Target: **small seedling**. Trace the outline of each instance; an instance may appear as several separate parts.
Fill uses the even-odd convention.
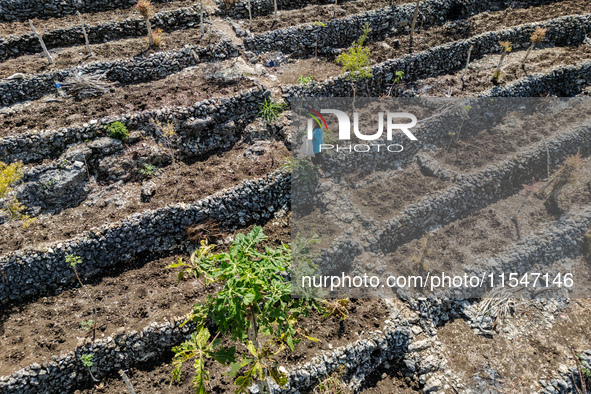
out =
[[[259,112],[259,116],[263,118],[267,123],[270,123],[277,120],[280,114],[284,111],[286,107],[285,103],[281,102],[273,101],[275,100],[265,98],[263,104],[262,104]]]
[[[88,331],[93,328],[94,322],[93,320],[82,320],[80,323],[81,328],[85,330],[86,331]]]
[[[299,115],[301,116],[302,111],[303,107],[303,102],[305,94],[306,91],[313,82],[313,76],[300,76],[298,79],[298,84],[300,84],[303,88],[301,100],[300,107]]]
[[[146,177],[149,178],[153,176],[157,170],[157,167],[152,164],[146,163],[144,163],[142,167],[139,170],[140,174],[141,174]]]
[[[531,43],[522,62],[522,68],[525,69],[525,63],[530,53],[536,45],[544,40],[546,33],[548,29],[546,28],[537,27],[530,37],[530,41]]]
[[[404,72],[399,70],[394,73],[394,78],[393,83],[390,88],[388,92],[387,96],[391,96],[393,92],[395,86],[402,82],[405,73]]]
[[[106,131],[109,137],[123,141],[127,140],[129,137],[129,132],[126,126],[122,123],[118,121],[116,121],[106,126]]]
[[[300,76],[298,79],[298,84],[302,85],[304,88],[306,87],[313,82],[313,76]]]
[[[93,361],[94,354],[92,353],[88,354],[83,354],[81,357],[81,361],[82,361],[84,366],[88,368],[91,368],[93,365]]]
[[[502,53],[499,62],[495,71],[492,78],[492,81],[495,85],[499,83],[500,80],[502,75],[501,70],[502,64],[506,56],[512,49],[512,45],[510,42],[506,41],[499,41],[500,46],[501,45],[502,49]]]
[[[81,286],[84,287],[84,286],[77,272],[76,266],[82,263],[82,259],[80,256],[76,256],[71,254],[66,254],[65,259],[66,263],[73,269],[78,280]]]
[[[154,15],[154,10],[150,0],[138,0],[138,1],[135,7],[140,13],[144,19],[147,29],[147,34],[149,42],[151,48],[154,44],[152,31],[151,24],[149,18]]]
[[[93,366],[93,360],[94,354],[92,353],[88,353],[90,354],[82,354],[80,358],[83,364],[83,366],[87,368],[90,374],[92,379],[97,382],[100,381],[94,377],[91,371],[91,367]]]

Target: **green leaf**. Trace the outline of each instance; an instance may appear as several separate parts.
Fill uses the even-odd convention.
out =
[[[269,368],[269,373],[273,379],[278,385],[282,387],[286,385],[288,380],[287,375],[279,371],[277,365],[275,365],[271,368]]]
[[[227,348],[222,348],[219,350],[215,352],[211,353],[211,355],[215,360],[224,365],[226,365],[229,363],[234,363],[236,358],[234,357],[236,349],[235,347],[233,347],[226,349]]]
[[[245,366],[253,362],[253,359],[245,358],[244,358],[240,361],[231,363],[230,366],[231,370],[230,371],[226,373],[226,375],[234,378],[239,371],[241,369]]]

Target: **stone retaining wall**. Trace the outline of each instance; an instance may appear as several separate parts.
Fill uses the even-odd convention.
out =
[[[330,54],[335,53],[334,49],[346,47],[358,39],[362,32],[362,27],[365,23],[369,23],[372,30],[368,40],[380,41],[389,36],[400,34],[410,29],[410,25],[413,17],[415,8],[415,4],[407,4],[400,6],[390,7],[364,12],[340,19],[334,19],[326,23],[326,27],[317,27],[312,24],[300,25],[245,37],[244,44],[246,49],[258,52],[277,51],[296,54],[301,56],[314,54],[316,46],[316,38],[318,34],[318,51],[322,54]],[[502,9],[512,5],[512,1],[498,0],[428,0],[420,4],[419,9],[421,21],[424,26],[433,25],[441,25],[450,20],[467,18],[472,15],[497,9]],[[541,4],[540,0],[532,0],[521,3],[529,5]]]
[[[26,133],[0,139],[0,161],[7,162],[21,161],[27,163],[58,157],[73,145],[104,136],[104,126],[118,120],[131,130],[142,129],[152,130],[154,138],[159,137],[150,126],[153,120],[165,123],[171,121],[178,123],[180,139],[177,144],[181,156],[188,155],[197,156],[218,148],[229,141],[228,137],[234,135],[237,129],[236,124],[242,121],[252,120],[258,113],[260,105],[270,92],[263,87],[252,89],[234,97],[201,101],[190,107],[182,108],[167,108],[113,117],[105,117],[99,120],[93,120],[78,126],[74,126],[36,133]],[[228,130],[233,131],[229,136]],[[230,122],[234,121],[233,128]]]
[[[2,0],[0,3],[0,22],[23,21],[34,18],[39,18],[46,19],[74,14],[78,11],[82,13],[101,12],[109,10],[130,8],[136,4],[138,0],[45,0],[41,1],[31,0]],[[152,0],[153,3],[167,3],[175,0]]]
[[[471,56],[472,60],[478,59],[487,54],[500,53],[499,41],[511,41],[515,50],[524,49],[530,44],[529,38],[537,26],[549,28],[543,45],[566,46],[577,45],[583,43],[585,36],[591,32],[591,14],[577,16],[567,16],[540,23],[523,25],[499,31],[485,33],[466,40],[457,41],[432,48],[425,51],[386,61],[372,67],[372,77],[355,82],[357,95],[378,97],[386,93],[393,82],[396,71],[403,71],[405,79],[412,80],[426,78],[456,71],[465,67],[469,48],[473,45]],[[351,83],[346,74],[338,77],[332,77],[322,83],[318,83],[304,90],[301,86],[289,85],[282,88],[284,98],[290,102],[294,99],[303,95],[311,97],[353,97],[353,88]],[[519,93],[520,88],[516,86],[517,92],[512,92],[507,88],[499,88],[493,91],[492,95],[500,95],[515,96],[527,93]],[[563,90],[565,81],[556,78],[552,81],[556,86],[559,92]],[[581,75],[583,81],[589,78],[589,74]],[[566,90],[573,91],[573,87]],[[585,67],[584,72],[589,72]],[[404,92],[405,96],[410,93]]]
[[[146,57],[138,57],[129,59],[101,62],[93,62],[85,65],[16,78],[0,80],[0,106],[9,106],[16,103],[38,99],[46,95],[57,93],[55,82],[62,82],[69,76],[79,74],[105,74],[105,79],[122,84],[134,84],[161,79],[178,72],[188,67],[196,65],[204,61],[214,61],[231,57],[235,57],[239,55],[238,49],[233,46],[230,40],[222,38],[220,42],[214,45],[209,45],[205,47],[188,45],[184,49],[177,51],[165,51],[156,53]]]
[[[166,252],[179,248],[183,245],[184,232],[188,226],[208,220],[218,221],[223,227],[230,229],[271,218],[275,212],[290,202],[291,175],[277,170],[266,178],[252,181],[246,180],[236,187],[194,203],[170,205],[160,209],[137,213],[117,224],[103,227],[72,239],[39,246],[34,250],[16,251],[0,257],[0,302],[17,301],[46,294],[52,294],[75,284],[76,280],[74,272],[65,262],[65,256],[71,254],[82,257],[83,262],[77,269],[82,278],[89,278],[99,274],[105,269],[131,260],[139,254],[154,254]]]
[[[148,31],[143,18],[133,17],[122,21],[109,21],[93,25],[87,24],[86,29],[90,43],[96,44],[128,38],[146,36]],[[180,8],[172,11],[165,11],[157,13],[150,19],[154,29],[159,28],[166,32],[200,26],[200,12],[198,6]],[[42,49],[37,37],[31,33],[27,33],[18,36],[0,37],[0,61],[4,61],[10,58],[14,58],[29,53],[41,53]],[[67,28],[51,30],[43,34],[44,41],[48,49],[81,45],[85,43],[81,26],[73,26]],[[130,12],[130,16],[136,16],[135,13]],[[204,10],[204,18],[208,16]]]

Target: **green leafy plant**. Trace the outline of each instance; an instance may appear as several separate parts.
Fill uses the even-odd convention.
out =
[[[224,365],[231,365],[231,370],[228,375],[236,378],[234,382],[238,387],[235,393],[247,393],[250,385],[257,382],[261,393],[266,389],[270,392],[269,378],[281,386],[287,383],[287,376],[275,357],[288,346],[293,352],[295,344],[305,337],[309,339],[298,325],[299,318],[308,315],[313,308],[319,309],[315,300],[291,299],[291,283],[284,278],[291,265],[291,250],[286,244],[276,248],[261,245],[267,237],[263,233],[261,227],[256,226],[248,235],[237,234],[229,251],[213,254],[214,246],[203,241],[200,248],[193,253],[188,263],[181,259],[169,268],[180,267],[179,280],[186,277],[204,278],[208,285],[215,283],[222,288],[215,295],[209,295],[206,302],[195,305],[187,320],[195,323],[196,331],[189,340],[174,348],[172,381],[180,379],[180,373],[183,363],[191,359],[195,359],[194,365],[196,372],[193,383],[197,393],[206,393],[209,374],[205,367],[205,359],[210,358]],[[247,351],[237,355],[236,347],[221,347],[222,339],[245,343]],[[204,326],[207,321],[213,322],[218,330],[216,335],[211,341],[209,330]]]
[[[107,134],[110,138],[119,139],[119,140],[124,141],[128,139],[129,137],[129,132],[126,126],[122,123],[118,121],[116,121],[106,126],[106,130]]]
[[[0,207],[0,211],[2,211],[8,215],[11,221],[22,221],[22,227],[25,228],[29,227],[35,220],[35,218],[30,218],[30,216],[25,214],[26,208],[23,204],[18,201],[17,197],[7,198],[13,191],[14,184],[21,180],[23,176],[23,165],[21,162],[17,162],[6,164],[0,161],[0,199],[6,199],[4,206]]]
[[[93,328],[94,322],[93,320],[82,320],[80,323],[81,328],[85,330],[86,331],[88,331]]]
[[[259,116],[263,118],[268,124],[278,119],[280,114],[284,111],[286,107],[285,103],[281,102],[273,101],[275,100],[265,98],[263,104],[262,104],[259,112]]]
[[[303,85],[301,86],[306,87],[313,82],[314,79],[313,76],[300,76],[298,79],[298,84]]]
[[[506,41],[499,41],[499,43],[502,49],[502,53],[497,66],[494,73],[493,74],[492,81],[494,84],[498,84],[502,76],[501,70],[502,66],[502,64],[506,56],[512,49],[512,45],[510,42]]]
[[[83,364],[83,366],[87,368],[90,374],[92,379],[97,382],[100,380],[96,379],[92,373],[91,368],[94,364],[93,363],[94,354],[92,353],[88,353],[90,354],[84,354],[80,356],[80,358]]]
[[[363,32],[359,39],[349,47],[347,52],[340,54],[335,61],[342,66],[342,75],[347,73],[347,78],[351,81],[351,85],[353,90],[353,103],[355,102],[356,88],[355,82],[359,81],[360,79],[372,77],[372,71],[369,65],[369,59],[371,55],[370,48],[363,46],[368,37],[371,30],[369,22],[363,25],[362,30]]]
[[[148,163],[144,163],[140,169],[138,170],[140,174],[148,178],[153,177],[157,170],[157,167],[152,164]]]

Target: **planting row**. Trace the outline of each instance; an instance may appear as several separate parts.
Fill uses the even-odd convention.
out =
[[[115,117],[106,117],[100,120],[93,120],[80,126],[76,126],[38,133],[27,133],[0,139],[0,160],[7,162],[11,162],[19,160],[25,163],[42,160],[48,158],[57,158],[71,146],[90,140],[94,140],[104,136],[106,127],[115,122],[120,122],[131,130],[145,129],[152,133],[152,137],[158,139],[163,137],[156,132],[153,123],[157,121],[162,123],[175,122],[182,136],[176,144],[182,156],[197,156],[206,154],[212,150],[221,147],[228,136],[221,131],[223,125],[229,126],[228,122],[254,119],[265,97],[269,96],[269,91],[264,88],[255,88],[231,98],[205,100],[187,108],[169,108],[147,111]],[[212,129],[217,129],[218,133],[208,134]],[[211,141],[206,143],[209,136]]]
[[[125,9],[133,6],[138,2],[135,0],[98,0],[90,2],[77,0],[49,0],[41,2],[33,2],[26,0],[2,0],[0,3],[0,21],[4,22],[17,21],[21,21],[34,18],[51,18],[74,14],[77,12],[88,13],[117,9]],[[155,3],[165,3],[176,0],[151,0]]]
[[[266,178],[255,181],[245,181],[240,185],[221,194],[190,204],[178,204],[140,214],[135,214],[117,225],[108,225],[67,241],[43,246],[36,250],[14,252],[0,258],[0,271],[3,275],[0,281],[0,299],[3,303],[20,300],[58,291],[75,283],[76,279],[70,267],[65,262],[66,255],[74,255],[82,257],[86,263],[79,274],[85,278],[97,275],[104,269],[130,260],[139,253],[152,254],[170,251],[181,246],[179,242],[188,226],[211,220],[216,221],[226,228],[246,225],[272,216],[274,212],[288,203],[290,196],[290,176],[280,171]]]
[[[287,86],[282,89],[285,98],[289,101],[301,96],[320,97],[352,97],[354,88],[360,95],[375,96],[380,96],[387,93],[391,85],[395,83],[396,72],[402,71],[405,78],[412,80],[436,76],[465,68],[469,51],[473,60],[500,50],[499,41],[511,42],[514,48],[527,48],[530,44],[530,37],[537,27],[548,28],[545,43],[557,46],[569,46],[582,44],[585,37],[591,30],[591,15],[583,16],[567,16],[540,23],[528,24],[495,32],[485,33],[472,38],[443,45],[418,53],[387,61],[371,67],[371,77],[351,81],[347,74],[334,78],[330,78],[323,83],[315,84],[310,87],[294,86]],[[505,95],[518,95],[519,91],[514,94],[505,93]],[[510,91],[506,88],[497,88],[499,90]],[[528,95],[525,91],[519,95]]]
[[[277,51],[302,56],[312,54],[317,50],[322,54],[331,54],[335,52],[335,48],[340,48],[348,46],[360,36],[363,25],[368,23],[371,28],[369,40],[378,41],[382,40],[386,37],[399,34],[409,29],[410,22],[414,18],[415,4],[406,4],[394,8],[388,7],[351,16],[341,19],[333,19],[324,26],[312,25],[306,25],[277,30],[244,38],[245,49],[258,52]],[[509,6],[512,2],[502,1],[494,1],[428,0],[420,5],[421,22],[427,25],[440,25],[449,20],[465,18],[475,14]],[[527,5],[541,4],[539,0],[526,1]]]
[[[141,82],[157,80],[178,72],[188,67],[194,66],[204,61],[213,61],[238,56],[238,51],[227,38],[221,37],[220,43],[212,44],[205,47],[187,45],[183,50],[159,52],[144,58],[106,62],[94,62],[86,65],[29,76],[18,76],[0,81],[0,106],[9,106],[15,103],[37,99],[46,95],[58,92],[56,82],[63,82],[68,77],[79,75],[94,76],[94,78],[103,77],[111,81],[123,84],[136,84]]]
[[[148,35],[144,18],[130,18],[123,21],[111,21],[85,27],[89,43],[94,44],[134,37],[140,37]],[[153,29],[162,29],[166,32],[199,26],[200,20],[200,11],[198,6],[192,6],[170,11],[163,11],[156,14],[150,19]],[[42,49],[38,39],[34,34],[28,33],[17,36],[10,36],[6,39],[0,39],[0,61],[21,56],[28,53],[41,53]],[[43,34],[44,43],[48,49],[81,45],[85,43],[81,25],[52,30]]]
[[[338,261],[340,267],[350,266],[354,259],[364,251],[379,254],[385,251],[391,252],[410,240],[421,236],[430,229],[447,224],[471,214],[492,203],[515,193],[533,178],[539,179],[545,176],[548,164],[554,167],[566,157],[580,152],[584,155],[588,155],[591,148],[591,127],[587,125],[567,133],[561,134],[556,138],[529,149],[512,160],[503,162],[479,171],[464,175],[458,175],[458,183],[406,207],[401,214],[392,219],[388,219],[370,229],[370,231],[355,235],[346,233],[336,238],[330,247],[323,251],[318,263],[325,273],[335,271],[334,263]]]

